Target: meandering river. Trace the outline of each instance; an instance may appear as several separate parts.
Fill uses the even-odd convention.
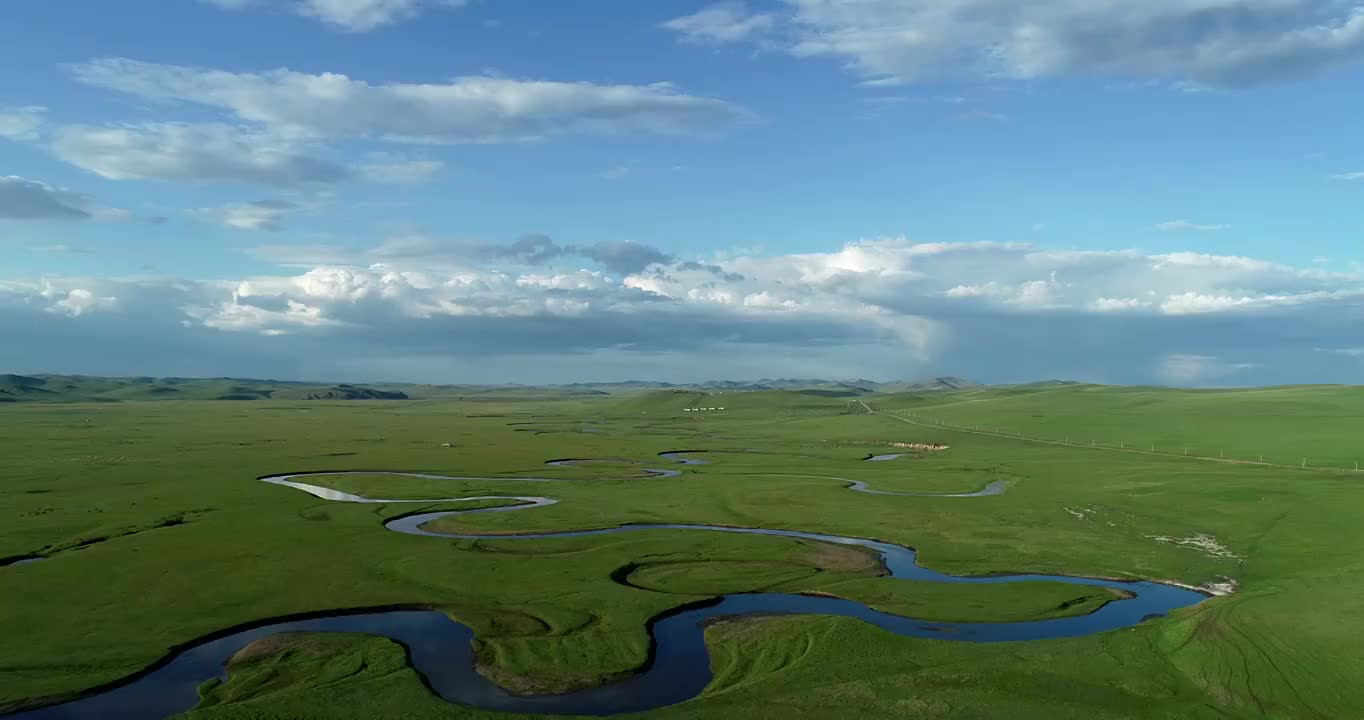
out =
[[[390,531],[423,537],[474,538],[498,542],[646,532],[717,532],[786,537],[866,548],[878,554],[890,577],[946,583],[995,584],[1046,581],[1113,589],[1126,594],[1085,615],[1023,622],[993,623],[941,623],[888,614],[845,599],[778,593],[737,593],[674,609],[648,622],[652,648],[649,661],[637,674],[607,685],[559,695],[521,696],[510,694],[475,672],[471,630],[438,611],[416,608],[350,610],[266,620],[227,630],[184,645],[146,671],[78,700],[5,716],[17,720],[63,720],[81,718],[117,720],[154,720],[193,708],[198,700],[196,688],[205,680],[221,676],[231,655],[255,640],[281,632],[360,632],[391,638],[406,646],[412,663],[434,693],[451,702],[488,709],[536,713],[602,715],[649,710],[686,701],[698,695],[712,679],[703,626],[707,620],[773,613],[833,615],[855,618],[903,636],[966,642],[1029,641],[1078,636],[1123,628],[1201,601],[1206,596],[1193,590],[1150,581],[1120,581],[1059,575],[952,576],[918,566],[914,549],[877,540],[779,529],[679,524],[638,524],[591,530],[492,536],[438,531],[426,526],[436,519],[464,514],[529,510],[559,502],[551,497],[514,495],[400,500],[365,497],[302,481],[330,475],[385,475],[456,481],[565,482],[554,478],[449,476],[420,473],[359,471],[282,474],[258,478],[263,482],[299,490],[330,501],[358,503],[420,503],[500,500],[515,504],[499,507],[422,513],[399,517],[383,524]],[[802,476],[842,481],[852,490],[881,495],[929,495],[869,490],[863,482],[827,476]],[[977,492],[938,495],[955,499],[1004,493],[1004,481],[994,481]],[[702,465],[707,461],[685,456],[700,450],[660,454],[684,465]],[[655,477],[678,477],[677,470],[647,470]],[[582,461],[551,461],[560,466]]]

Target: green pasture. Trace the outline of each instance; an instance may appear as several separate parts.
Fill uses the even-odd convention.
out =
[[[1011,621],[1090,611],[1113,597],[1104,591],[1052,583],[964,586],[891,579],[861,550],[801,540],[687,531],[649,531],[566,539],[438,539],[387,533],[382,521],[415,511],[468,508],[460,503],[344,505],[254,480],[263,474],[320,470],[398,470],[496,478],[462,481],[360,475],[308,477],[307,482],[383,499],[545,494],[561,502],[541,509],[446,518],[438,528],[495,535],[647,523],[698,523],[791,529],[886,540],[918,548],[923,565],[948,573],[1035,572],[1178,581],[1191,585],[1235,581],[1239,591],[1133,628],[1076,639],[983,645],[903,638],[846,618],[780,617],[721,622],[706,629],[715,680],[698,699],[649,714],[661,718],[1018,717],[1222,717],[1341,718],[1364,716],[1364,604],[1364,475],[1226,463],[1037,443],[908,423],[868,411],[857,399],[787,391],[713,392],[663,390],[619,395],[536,395],[370,402],[279,400],[0,405],[0,557],[43,555],[43,562],[0,568],[0,709],[72,694],[135,672],[177,645],[228,626],[293,613],[396,604],[437,606],[475,630],[480,672],[518,692],[547,692],[597,684],[637,668],[647,657],[646,619],[678,605],[724,593],[764,590],[829,593],[924,620]],[[1269,444],[1343,464],[1355,451],[1364,393],[1355,388],[1292,388],[1218,392],[1064,386],[863,397],[869,407],[1042,436],[1087,432],[1100,442],[1215,443],[1239,454]],[[429,694],[393,642],[361,635],[291,637],[233,663],[228,683],[205,686],[196,718],[490,718],[515,716],[453,706]],[[1004,479],[1006,494],[979,498],[896,497],[855,493],[834,477],[865,481],[878,490],[961,493]],[[897,442],[945,443],[951,448],[873,464],[861,461]],[[708,465],[684,466],[656,456],[669,450],[707,450]],[[546,460],[593,457],[607,462],[550,468]],[[649,477],[646,468],[681,469],[678,478]]]

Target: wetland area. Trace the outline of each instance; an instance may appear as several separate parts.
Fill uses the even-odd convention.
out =
[[[337,687],[377,693],[422,717],[617,715],[707,717],[754,705],[811,672],[839,678],[852,651],[856,672],[882,665],[875,696],[900,697],[888,684],[910,661],[931,694],[942,658],[1000,668],[1005,656],[1048,657],[1077,689],[1121,670],[1079,660],[1092,643],[1124,648],[1145,667],[1188,665],[1190,647],[1211,653],[1219,643],[1195,634],[1259,593],[1238,533],[1169,515],[1150,483],[1187,495],[1181,477],[1210,477],[1270,499],[1274,478],[1214,462],[1074,456],[1085,449],[1033,447],[1012,439],[951,437],[947,430],[907,427],[865,405],[770,392],[728,398],[733,415],[686,417],[687,394],[668,391],[605,401],[506,402],[499,413],[433,401],[396,407],[283,403],[246,408],[196,403],[28,407],[9,412],[67,460],[32,452],[26,475],[5,492],[25,502],[23,537],[7,537],[0,579],[17,612],[6,617],[4,717],[27,720],[70,718],[256,717],[250,713],[357,714],[374,701],[342,709],[327,698]],[[72,602],[87,609],[69,623],[54,623],[37,597],[104,577]],[[1207,678],[1146,686],[1161,707],[1197,706]],[[1295,492],[1354,492],[1331,473],[1304,473]],[[875,452],[875,445],[946,440],[951,451]],[[93,439],[121,447],[119,460],[70,454]],[[319,415],[349,432],[333,438],[307,431]],[[974,697],[1010,695],[975,672]],[[57,492],[87,503],[82,517],[51,502]],[[120,433],[129,412],[156,431]],[[186,462],[175,470],[157,453],[175,448]],[[1076,462],[1107,467],[1098,486]],[[233,566],[262,592],[222,577]],[[50,644],[18,644],[44,630]],[[273,474],[265,463],[310,469]],[[52,671],[75,658],[85,671]],[[213,418],[212,426],[198,426],[186,412]],[[159,614],[142,597],[166,597]],[[584,436],[579,415],[596,419]]]

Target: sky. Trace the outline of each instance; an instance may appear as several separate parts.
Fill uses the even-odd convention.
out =
[[[1364,382],[1364,133],[1364,0],[817,0],[548,2],[533,0],[12,0],[0,13],[0,208],[0,371],[465,383],[538,383],[795,377],[901,379],[953,374],[992,384],[1048,379],[1191,386]]]

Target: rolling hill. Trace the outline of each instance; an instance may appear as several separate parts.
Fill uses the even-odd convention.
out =
[[[273,399],[356,400],[408,400],[408,395],[401,390],[389,387],[375,388],[345,384],[326,384],[230,378],[209,378],[205,379],[137,377],[121,378],[88,376],[0,374],[0,402],[107,402],[185,400],[229,400],[244,401]]]
[[[33,375],[0,374],[0,402],[96,402],[198,400],[248,401],[270,399],[299,400],[391,400],[444,398],[469,400],[532,399],[566,399],[667,390],[690,392],[761,392],[790,391],[819,398],[852,398],[886,393],[951,391],[981,388],[977,383],[949,376],[916,381],[879,382],[865,379],[837,380],[782,378],[751,381],[710,381],[692,384],[640,381],[531,385],[495,385],[372,383],[363,385],[237,378],[115,377],[44,374]]]

